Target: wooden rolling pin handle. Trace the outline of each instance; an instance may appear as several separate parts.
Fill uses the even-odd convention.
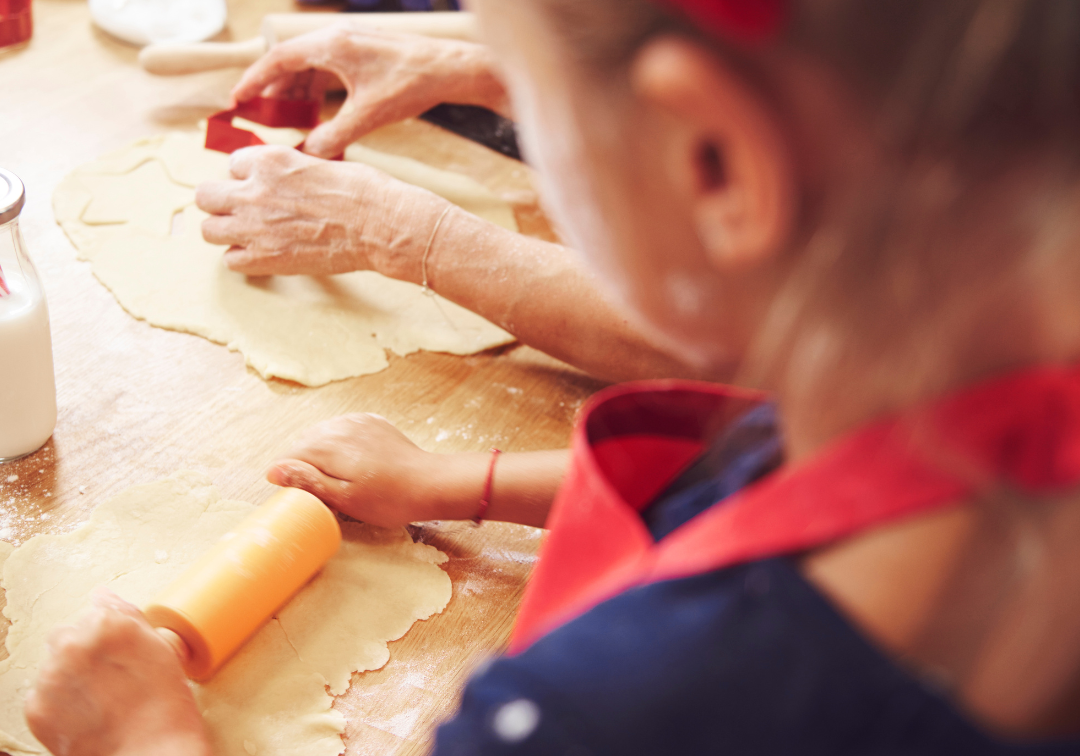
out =
[[[150,73],[158,75],[179,75],[231,67],[246,67],[252,64],[274,44],[333,24],[347,24],[355,28],[363,28],[391,33],[416,34],[431,37],[469,41],[475,41],[480,37],[473,14],[462,12],[429,12],[425,13],[386,13],[358,14],[316,13],[270,14],[265,17],[262,26],[263,36],[243,42],[229,43],[151,44],[139,53],[139,64]]]
[[[413,34],[436,38],[479,41],[479,30],[475,17],[470,12],[444,12],[396,13],[332,14],[328,13],[291,13],[269,14],[264,18],[262,25],[263,36],[271,46],[277,43],[335,24],[347,25],[353,28],[399,34]]]
[[[180,75],[232,67],[247,67],[260,58],[268,49],[266,40],[261,36],[244,42],[226,43],[193,43],[153,44],[141,49],[138,59],[141,66],[150,73],[157,75]]]

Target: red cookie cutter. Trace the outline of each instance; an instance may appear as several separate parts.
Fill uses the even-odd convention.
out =
[[[264,145],[264,141],[252,132],[232,126],[232,118],[239,117],[273,128],[290,128],[311,129],[319,124],[320,103],[315,100],[288,100],[257,97],[239,104],[235,108],[214,114],[208,119],[205,148],[230,154],[244,147]],[[302,151],[304,141],[294,147]],[[343,154],[332,159],[342,160]]]

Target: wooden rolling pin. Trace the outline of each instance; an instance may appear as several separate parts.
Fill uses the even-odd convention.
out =
[[[473,14],[462,12],[427,12],[422,13],[375,13],[361,14],[313,13],[269,14],[264,18],[261,36],[242,42],[222,43],[218,42],[153,44],[147,46],[139,53],[139,63],[150,73],[160,75],[179,75],[231,67],[248,67],[277,43],[339,22],[384,32],[416,34],[433,37],[474,41],[478,40],[478,30]]]
[[[317,497],[298,489],[285,488],[278,491],[202,556],[142,610],[150,623],[160,631],[178,652],[188,677],[204,682],[313,577],[338,550],[342,535],[335,516]]]

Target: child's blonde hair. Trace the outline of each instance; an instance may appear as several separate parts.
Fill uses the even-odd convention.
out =
[[[557,33],[587,74],[604,78],[607,91],[617,92],[636,49],[663,32],[688,35],[708,45],[763,93],[789,129],[795,147],[810,150],[799,130],[807,104],[793,95],[797,68],[813,66],[837,82],[865,122],[878,157],[873,169],[846,183],[805,188],[793,272],[745,366],[745,382],[780,384],[825,415],[859,389],[891,406],[946,388],[965,370],[981,373],[1007,366],[978,363],[986,345],[1005,335],[1031,340],[1032,354],[1043,360],[1063,359],[1062,349],[1080,336],[1080,250],[1075,250],[1080,200],[1076,143],[1080,134],[1080,4],[1067,0],[791,0],[786,24],[773,42],[749,48],[707,36],[650,0],[542,0]],[[838,385],[835,377],[860,364],[860,386]]]

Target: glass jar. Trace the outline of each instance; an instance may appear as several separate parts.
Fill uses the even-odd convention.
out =
[[[56,395],[48,311],[45,296],[37,273],[26,251],[19,227],[19,216],[25,200],[24,184],[12,173],[0,168],[0,463],[30,454],[43,446],[52,434],[57,416]]]
[[[22,44],[28,41],[32,35],[32,23],[31,0],[0,0],[0,48],[4,48]]]

